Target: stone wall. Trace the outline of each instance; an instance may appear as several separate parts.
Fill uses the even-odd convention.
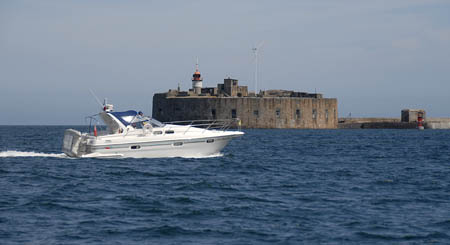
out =
[[[339,118],[339,123],[347,124],[352,123],[378,123],[383,122],[394,123],[401,122],[400,118],[351,118],[347,117],[345,118]]]
[[[220,98],[184,97],[167,97],[165,93],[160,94],[155,94],[153,98],[153,117],[161,121],[197,120],[204,119],[228,119],[234,117],[241,118],[243,128],[337,128],[338,122],[337,113],[337,99],[331,99],[302,98],[288,97],[273,97],[269,98],[261,97],[224,97]]]
[[[400,120],[396,120],[398,121],[383,121],[377,122],[373,121],[369,122],[339,122],[338,127],[340,129],[413,129],[417,128],[417,123],[413,122],[407,123],[409,122],[400,122]]]
[[[450,129],[450,118],[428,118],[425,122],[425,128],[428,129]]]
[[[426,120],[426,112],[422,109],[403,109],[401,112],[401,121],[404,122],[416,122],[418,121],[418,117],[420,116],[424,119]]]

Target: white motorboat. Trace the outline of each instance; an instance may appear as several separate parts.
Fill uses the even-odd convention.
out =
[[[83,133],[73,129],[68,129],[65,131],[62,149],[64,153],[71,157],[131,157],[142,158],[179,157],[198,157],[209,156],[219,154],[232,138],[242,136],[244,133],[240,131],[232,131],[227,130],[235,124],[239,120],[218,120],[205,123],[201,121],[162,123],[154,119],[143,116],[142,114],[132,110],[121,112],[114,112],[112,105],[106,104],[103,109],[98,115],[102,120],[106,126],[106,130],[97,132],[96,125],[93,132]]]

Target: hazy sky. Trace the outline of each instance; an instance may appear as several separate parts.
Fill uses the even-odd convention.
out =
[[[99,107],[88,91],[93,89],[100,98],[106,97],[118,110],[137,109],[150,115],[152,95],[156,92],[164,92],[180,83],[182,89],[190,88],[196,57],[200,59],[200,70],[207,86],[214,86],[228,76],[239,79],[241,85],[248,85],[250,90],[254,89],[254,63],[251,48],[264,39],[265,43],[260,52],[259,89],[285,89],[309,92],[316,90],[328,97],[339,98],[339,116],[345,116],[351,112],[353,117],[399,117],[402,108],[424,108],[432,117],[450,117],[450,0],[396,0],[348,1],[344,0],[272,1],[117,1],[112,0],[96,1],[81,0],[73,1],[42,1],[1,0],[0,5],[0,124],[84,124],[84,116],[96,113]]]

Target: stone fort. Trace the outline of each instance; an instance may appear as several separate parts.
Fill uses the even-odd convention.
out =
[[[202,88],[202,78],[197,65],[192,80],[192,88],[187,91],[173,90],[163,93],[156,93],[153,97],[152,117],[164,122],[172,121],[228,119],[240,118],[242,128],[286,128],[309,129],[334,129],[338,127],[337,104],[337,98],[323,98],[322,94],[299,92],[284,90],[268,90],[257,93],[248,91],[248,87],[239,85],[237,80],[229,77],[215,87]]]

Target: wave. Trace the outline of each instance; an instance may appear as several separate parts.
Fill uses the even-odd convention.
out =
[[[29,152],[15,151],[7,150],[9,151],[4,151],[0,152],[0,157],[44,157],[63,158],[69,158],[63,153],[49,153],[33,152]]]

